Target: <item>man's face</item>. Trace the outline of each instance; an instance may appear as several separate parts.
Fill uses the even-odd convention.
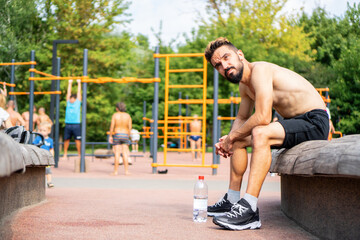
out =
[[[243,74],[243,69],[244,65],[240,59],[239,55],[227,46],[223,46],[217,49],[216,49],[211,59],[211,64],[216,68],[218,72],[228,80],[233,83],[238,83],[241,81]]]

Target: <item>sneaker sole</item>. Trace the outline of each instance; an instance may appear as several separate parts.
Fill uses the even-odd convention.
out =
[[[206,214],[211,217],[213,217],[222,216],[226,214],[226,212],[217,213],[213,213],[209,212]]]
[[[217,225],[225,228],[231,230],[240,230],[255,229],[259,229],[261,226],[261,221],[258,221],[250,223],[243,225],[234,225],[222,222],[216,220],[216,218],[213,218],[213,223]]]

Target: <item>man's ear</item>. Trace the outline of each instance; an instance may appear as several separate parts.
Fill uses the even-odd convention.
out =
[[[243,54],[242,50],[239,49],[237,52],[238,55],[241,61],[245,59],[244,52]]]

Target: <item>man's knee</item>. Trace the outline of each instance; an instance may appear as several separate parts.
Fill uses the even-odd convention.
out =
[[[265,126],[256,126],[252,131],[252,143],[254,148],[261,147],[262,147],[268,143],[269,137],[269,136],[266,129],[268,128]]]

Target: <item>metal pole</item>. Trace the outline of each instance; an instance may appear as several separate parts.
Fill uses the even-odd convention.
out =
[[[86,139],[86,118],[87,98],[87,83],[83,81],[82,98],[82,115],[81,134],[81,155],[80,168],[80,172],[85,172],[85,159]],[[84,48],[83,57],[83,76],[87,76],[88,72],[88,50]]]
[[[218,113],[218,77],[219,79],[218,73],[216,69],[214,69],[214,84],[213,82],[214,88],[213,97],[214,101],[213,108],[213,131],[212,138],[213,152],[213,164],[218,164],[215,148],[215,145],[218,141],[218,124],[217,126],[218,120],[217,121]],[[217,174],[217,169],[213,168],[212,170],[212,174],[215,175]]]
[[[58,93],[56,96],[56,113],[55,132],[54,150],[55,164],[55,168],[59,167],[58,166],[59,158],[59,117],[60,100],[60,96]],[[60,76],[60,69],[61,59],[59,58],[57,58],[57,71],[56,76]],[[60,80],[55,80],[56,82],[56,90],[59,91],[60,91]]]
[[[143,116],[145,119],[146,115],[146,101],[143,101]],[[145,153],[146,149],[146,138],[144,138],[144,135],[142,140],[143,142],[143,153]],[[146,127],[146,120],[143,120],[143,126]],[[145,131],[145,129],[142,130]]]
[[[13,84],[15,83],[15,65],[12,65],[11,68],[11,74],[10,83]],[[10,88],[10,92],[14,92],[14,88],[12,85]],[[14,95],[10,95],[10,100],[14,100]],[[15,62],[15,58],[14,60],[13,58],[11,62],[13,63]]]
[[[30,87],[29,104],[29,131],[31,132],[33,129],[33,115],[34,97],[34,82],[32,79],[30,82]],[[31,61],[35,61],[35,52],[33,49],[31,52]],[[30,72],[30,77],[34,77],[34,72]],[[35,68],[35,65],[33,64],[32,63],[30,68]],[[33,140],[32,138],[31,141]]]
[[[218,124],[217,129],[217,138],[218,140],[221,136],[221,120],[218,120],[217,123]],[[217,163],[220,164],[220,157],[218,154],[216,158],[217,159]],[[221,117],[220,115],[219,117]]]
[[[182,105],[183,104],[179,103],[179,114],[177,115],[182,116]],[[180,137],[178,141],[178,147],[180,150],[181,146],[181,140],[182,136],[180,134]],[[182,97],[182,92],[179,92],[179,101]],[[181,125],[183,124],[179,123],[180,133],[181,131]],[[179,152],[178,152],[179,154],[181,153]]]
[[[153,163],[157,163],[157,156],[158,136],[158,114],[159,94],[159,82],[155,82],[154,85],[154,117],[153,115],[154,123],[154,132],[153,137],[154,135],[153,144],[154,147],[153,152]],[[155,69],[154,76],[155,78],[159,78],[159,58],[155,58],[154,63],[155,61]],[[156,173],[157,169],[158,168],[154,167],[152,169],[152,174]],[[158,45],[155,49],[155,53],[159,54],[159,47]]]
[[[52,60],[52,75],[56,75],[57,73],[57,44],[77,44],[78,42],[78,40],[53,40]],[[50,96],[51,100],[50,105],[50,110],[49,115],[50,119],[54,122],[54,102],[56,101],[56,97],[53,95]],[[51,84],[51,91],[54,91],[56,87],[57,82],[53,80]]]
[[[150,140],[150,155],[153,159],[154,151],[154,135],[155,134],[151,135]],[[153,132],[154,132],[154,122],[150,123],[150,131]],[[152,103],[152,119],[154,119],[154,103]]]

